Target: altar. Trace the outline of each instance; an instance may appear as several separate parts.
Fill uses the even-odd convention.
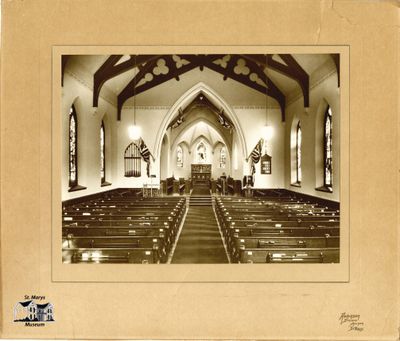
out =
[[[211,178],[211,164],[192,164],[191,167],[191,175],[192,179],[197,180],[210,180]]]

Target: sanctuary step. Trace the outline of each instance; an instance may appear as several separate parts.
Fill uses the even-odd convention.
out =
[[[189,204],[191,206],[212,206],[212,200],[211,196],[208,182],[203,182],[205,183],[197,183],[195,184],[192,192],[190,197]]]
[[[210,195],[208,196],[191,196],[189,201],[189,205],[192,206],[212,206],[212,199]]]

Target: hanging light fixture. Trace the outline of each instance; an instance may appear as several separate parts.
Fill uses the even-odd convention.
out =
[[[265,83],[266,87],[266,91],[265,95],[266,101],[266,123],[265,125],[261,127],[261,131],[262,137],[263,138],[265,142],[265,147],[268,140],[269,141],[273,136],[273,132],[274,134],[273,128],[269,123],[269,119],[268,100],[268,77],[267,70],[268,58],[268,54],[266,54],[266,73],[266,79]]]
[[[141,128],[138,126],[134,124],[128,128],[128,130],[130,139],[135,140],[136,140],[140,139],[141,135]]]
[[[136,81],[136,75],[134,75],[133,82],[133,125],[129,126],[128,128],[128,132],[130,139],[135,140],[139,140],[141,137],[141,127],[137,125],[136,124],[136,112],[135,107],[136,99],[135,95]],[[135,66],[136,64],[136,54],[134,58]]]

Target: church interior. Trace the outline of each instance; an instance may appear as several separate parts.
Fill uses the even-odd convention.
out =
[[[62,253],[63,263],[217,264],[224,263],[340,263],[340,56],[336,54],[278,54],[61,55],[61,147]]]

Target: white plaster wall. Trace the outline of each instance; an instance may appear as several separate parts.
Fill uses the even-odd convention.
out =
[[[267,144],[267,149],[268,153],[272,158],[272,173],[263,175],[260,172],[260,161],[256,166],[255,181],[254,186],[257,188],[283,188],[285,183],[285,169],[284,165],[285,157],[284,139],[285,131],[285,124],[281,120],[281,113],[279,109],[273,108],[268,108],[268,123],[273,129],[273,136]],[[244,161],[250,154],[262,136],[261,129],[267,122],[267,116],[265,108],[260,107],[259,109],[251,108],[234,108],[244,132],[247,146],[248,154],[240,160],[242,164],[241,172],[234,172],[234,177],[241,180],[244,175],[249,172],[248,162]]]
[[[339,141],[340,105],[336,74],[332,75],[310,90],[310,110],[305,114],[302,96],[286,107],[286,123],[282,123],[280,110],[276,108],[269,108],[269,123],[274,129],[274,134],[267,146],[268,154],[272,156],[272,175],[260,175],[260,163],[256,165],[255,188],[286,188],[303,193],[339,201]],[[61,113],[62,117],[61,137],[63,141],[62,148],[62,201],[73,198],[121,187],[140,187],[149,181],[146,174],[146,164],[142,160],[142,178],[124,178],[124,152],[130,141],[127,127],[133,123],[133,108],[123,108],[121,122],[117,121],[116,107],[100,97],[98,110],[95,114],[92,105],[92,89],[66,72],[64,82]],[[322,185],[322,173],[316,172],[322,159],[315,150],[316,130],[315,116],[324,112],[326,103],[332,107],[333,115],[333,193],[316,192],[315,187]],[[248,106],[233,106],[233,110],[243,131],[247,149],[249,154],[261,137],[261,127],[266,124],[266,109],[262,107]],[[79,184],[88,189],[68,193],[68,116],[70,108],[74,102],[78,118],[78,167]],[[213,164],[213,178],[219,177],[223,172],[239,180],[249,172],[248,163],[245,159],[249,156],[243,155],[237,132],[232,132],[232,149],[228,151],[226,169],[219,169],[219,151],[217,147],[209,161]],[[151,153],[154,154],[157,132],[170,107],[140,107],[136,108],[136,123],[141,126],[144,139]],[[301,188],[291,186],[290,131],[292,120],[296,114],[301,121],[303,137],[302,146],[302,183]],[[173,173],[176,178],[190,176],[190,165],[195,154],[186,147],[182,146],[184,153],[184,167],[177,170],[175,155],[168,157],[163,163],[168,165],[166,172],[170,177]],[[99,131],[102,119],[104,119],[106,132],[106,179],[112,186],[101,187],[100,178],[100,158]],[[160,182],[160,156],[151,164],[151,173],[157,176],[153,183]],[[169,141],[167,150],[171,147]]]
[[[182,143],[178,145],[182,148],[183,156],[183,167],[177,167],[177,165],[176,160],[177,162],[176,153],[176,148],[173,148],[170,152],[170,156],[172,172],[176,179],[180,178],[184,178],[186,179],[190,177],[191,175],[191,171],[192,155],[189,148],[187,144],[183,143]]]
[[[160,158],[160,179],[165,179],[171,176],[169,172],[169,165],[170,161],[169,156],[170,156],[169,149],[170,151],[168,132],[164,137],[162,143]]]
[[[236,131],[233,131],[233,143],[231,159],[231,167],[230,171],[226,172],[225,171],[226,175],[233,177],[235,179],[242,179],[244,171],[246,163],[247,164],[245,160],[246,157],[243,155],[241,146],[240,145],[240,141],[238,135]]]
[[[231,161],[230,157],[231,151],[229,151],[227,147],[220,143],[215,147],[215,148],[212,155],[212,178],[216,179],[223,175],[223,173],[227,174],[231,174]],[[220,165],[220,156],[221,150],[224,146],[226,149],[226,163],[225,168],[221,168]]]
[[[117,181],[118,176],[117,172],[115,151],[117,146],[115,137],[117,134],[116,119],[116,111],[115,107],[100,97],[98,110],[95,112],[92,106],[92,90],[70,74],[66,73],[64,77],[64,85],[62,91],[62,105],[61,109],[62,121],[61,132],[60,137],[63,141],[61,150],[62,156],[61,180],[62,186],[62,200],[70,199],[103,191],[109,190],[118,186]],[[69,188],[68,180],[69,166],[69,112],[73,103],[77,112],[78,130],[78,184],[87,187],[86,189],[73,192],[68,192]],[[100,129],[102,118],[104,120],[106,135],[106,181],[112,183],[112,186],[101,187],[100,164]]]
[[[285,182],[285,188],[294,191],[332,200],[339,201],[340,193],[339,183],[340,179],[340,165],[339,161],[340,141],[340,97],[337,85],[337,74],[334,73],[310,90],[310,107],[306,113],[303,104],[303,97],[299,98],[287,107],[287,113],[285,135],[285,167],[286,171]],[[333,127],[332,131],[333,137],[333,193],[317,191],[316,188],[323,185],[323,151],[322,147],[323,143],[323,116],[328,103],[331,108],[333,115]],[[290,150],[291,128],[293,120],[300,119],[302,131],[302,178],[301,187],[291,186],[291,170],[293,166],[292,160],[293,156]]]
[[[133,108],[127,108],[122,110],[121,121],[117,123],[118,129],[118,146],[117,150],[118,178],[118,187],[142,187],[143,184],[150,183],[150,179],[147,177],[146,170],[146,164],[142,159],[141,166],[141,177],[137,178],[129,177],[124,177],[124,153],[126,148],[132,141],[129,136],[128,131],[128,127],[133,124],[133,118],[134,112]],[[156,134],[163,119],[169,108],[147,108],[139,107],[135,109],[136,124],[141,127],[142,136],[145,143],[154,156],[154,148],[156,141]],[[159,183],[160,179],[160,156],[154,160],[152,158],[151,161],[150,174],[156,175],[156,178],[152,180],[152,183]]]

